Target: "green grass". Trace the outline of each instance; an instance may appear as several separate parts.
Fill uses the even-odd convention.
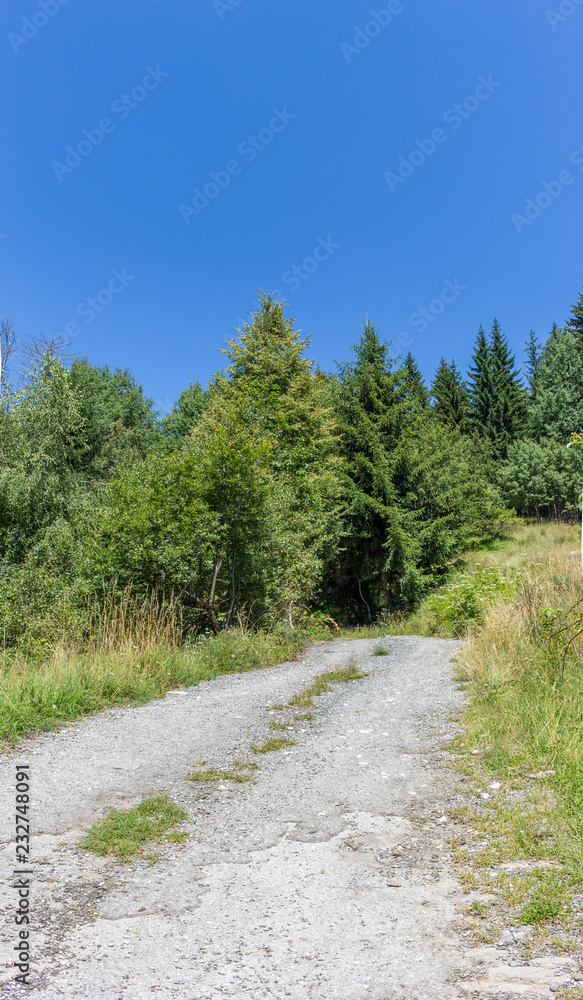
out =
[[[208,782],[231,781],[238,783],[242,783],[251,781],[253,776],[249,772],[257,769],[257,764],[250,762],[243,762],[238,759],[234,762],[232,770],[213,768],[202,768],[206,761],[194,765],[200,768],[192,774],[188,776],[188,780],[199,782]]]
[[[562,656],[567,639],[576,631],[577,623],[558,638],[551,635],[557,624],[568,622],[567,610],[583,597],[580,551],[580,528],[576,525],[525,525],[493,553],[483,551],[472,557],[474,582],[487,581],[486,571],[494,568],[501,579],[513,577],[513,587],[486,594],[479,620],[475,616],[467,632],[469,640],[456,657],[456,674],[470,701],[461,718],[463,732],[450,745],[458,769],[469,782],[468,806],[455,814],[467,826],[466,843],[453,853],[461,878],[468,879],[467,866],[473,868],[474,887],[496,894],[496,909],[504,925],[533,924],[537,929],[530,947],[533,954],[547,947],[555,948],[557,928],[581,942],[581,932],[568,901],[583,888],[583,639],[576,640],[562,665]],[[512,861],[524,862],[525,868],[498,867]]]
[[[140,704],[164,696],[167,691],[197,684],[223,674],[262,668],[293,658],[306,644],[306,637],[300,633],[248,634],[232,631],[202,640],[191,647],[155,647],[146,652],[132,649],[122,652],[87,654],[68,654],[60,650],[43,662],[15,663],[6,659],[0,667],[0,744],[9,745],[34,732],[54,729],[85,715],[115,706]]]
[[[175,831],[171,829],[186,819],[188,814],[165,795],[146,799],[133,808],[125,810],[114,810],[92,827],[80,845],[83,849],[101,856],[111,855],[126,863],[136,856],[143,855],[145,846],[153,842],[165,842],[182,843],[189,836],[183,831]]]
[[[378,646],[374,649],[373,656],[384,656],[390,654],[390,650],[384,646]]]
[[[313,707],[315,698],[331,690],[334,684],[361,679],[367,676],[367,674],[358,669],[354,664],[349,664],[348,666],[318,675],[307,689],[290,699],[289,703],[289,707]]]
[[[277,751],[295,745],[295,741],[284,737],[266,737],[261,743],[255,744],[250,747],[251,751],[256,754]]]

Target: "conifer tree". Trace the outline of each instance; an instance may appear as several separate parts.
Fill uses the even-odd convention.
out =
[[[355,362],[341,365],[338,376],[337,410],[341,453],[344,460],[346,499],[347,508],[340,554],[334,574],[335,583],[346,612],[359,614],[357,609],[366,606],[369,616],[380,607],[391,608],[398,604],[398,581],[404,577],[413,559],[413,543],[405,528],[398,506],[397,490],[395,486],[396,450],[402,423],[403,402],[400,396],[399,378],[389,354],[389,345],[380,341],[373,323],[366,320],[360,341],[355,347]]]
[[[404,399],[410,404],[422,409],[428,407],[430,397],[421,373],[410,351],[408,353],[403,362],[399,371],[401,393]]]
[[[568,443],[571,434],[583,428],[583,349],[580,349],[577,332],[567,327],[561,329],[554,325],[542,350],[538,375],[537,396],[532,408],[530,421],[532,434],[537,439],[547,437],[564,444]]]
[[[489,437],[491,433],[491,414],[493,390],[491,357],[490,348],[484,330],[480,325],[472,358],[473,364],[468,371],[469,391],[473,412],[473,422],[480,435],[484,437]]]
[[[527,377],[530,393],[530,401],[534,403],[536,400],[540,368],[542,350],[535,332],[531,329],[525,350],[527,357]]]
[[[515,358],[510,352],[507,340],[502,334],[498,321],[495,318],[492,329],[490,347],[492,387],[492,401],[489,418],[490,426],[490,435],[493,445],[495,456],[500,459],[506,459],[509,444],[521,436],[525,428],[526,416],[526,393],[520,382],[520,377],[515,365]]]
[[[571,315],[567,321],[566,329],[575,339],[578,348],[583,354],[583,292],[580,293],[576,302],[572,308]]]
[[[526,416],[526,393],[520,383],[514,357],[509,350],[507,341],[502,332],[496,318],[488,341],[481,326],[473,358],[474,364],[470,369],[470,394],[473,406],[475,426],[481,436],[491,441],[494,455],[498,460],[506,458],[509,443],[517,438],[524,431]]]
[[[442,355],[431,386],[431,392],[434,402],[434,414],[442,424],[457,428],[461,433],[470,433],[472,425],[470,397],[467,386],[453,360],[450,365]]]

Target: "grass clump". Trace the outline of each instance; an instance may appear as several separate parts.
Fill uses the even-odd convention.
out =
[[[129,862],[134,856],[143,855],[145,846],[149,843],[162,841],[180,843],[187,839],[188,834],[183,831],[175,831],[171,829],[186,819],[188,814],[166,796],[159,796],[146,799],[133,808],[124,810],[113,810],[103,819],[93,825],[81,844],[82,848],[100,856],[113,855],[123,862]]]
[[[289,703],[289,707],[313,707],[315,698],[331,690],[333,684],[346,682],[363,678],[368,675],[358,669],[354,664],[350,664],[345,667],[338,668],[333,671],[327,672],[317,676],[309,687],[302,692],[292,698]]]
[[[255,763],[236,760],[231,770],[215,768],[204,768],[205,761],[199,764],[195,764],[199,769],[192,774],[188,776],[188,780],[199,782],[208,782],[231,781],[238,783],[244,783],[252,780],[252,775],[248,772],[258,769]]]
[[[390,654],[390,650],[384,646],[381,645],[376,647],[373,652],[373,656],[385,656]]]
[[[260,743],[252,745],[250,749],[254,753],[265,753],[279,750],[296,745],[294,740],[283,737],[268,737]]]

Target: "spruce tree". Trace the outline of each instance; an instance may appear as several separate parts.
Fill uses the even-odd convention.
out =
[[[442,355],[431,386],[431,392],[434,402],[434,413],[440,423],[456,428],[463,433],[470,433],[472,424],[471,415],[471,404],[467,386],[453,360],[450,365]]]
[[[536,400],[537,392],[542,350],[535,332],[531,329],[525,350],[527,357],[527,363],[526,365],[530,399],[533,404]]]
[[[231,383],[247,384],[252,383],[260,384],[269,391],[287,394],[291,385],[299,380],[305,383],[312,376],[313,362],[303,355],[310,342],[310,338],[301,338],[295,328],[295,317],[285,317],[284,302],[275,300],[273,295],[261,292],[258,297],[259,305],[250,322],[238,331],[239,337],[227,342],[227,349],[220,352],[227,355],[230,362],[225,371]]]
[[[571,315],[567,321],[566,329],[574,338],[579,350],[583,353],[583,292],[580,293],[576,302],[572,308]]]
[[[400,368],[398,373],[400,381],[401,393],[403,397],[409,405],[423,409],[429,406],[430,395],[426,387],[421,373],[410,351],[408,352]]]
[[[506,459],[509,444],[521,436],[525,428],[526,416],[526,393],[520,382],[520,377],[515,365],[515,358],[510,352],[507,340],[502,334],[498,321],[495,318],[492,329],[490,347],[492,387],[492,400],[489,418],[491,438],[495,456],[500,459]]]
[[[399,602],[399,582],[414,562],[414,543],[403,522],[395,484],[397,448],[405,405],[401,397],[399,375],[393,368],[388,345],[380,341],[373,323],[366,320],[360,341],[355,347],[355,361],[341,365],[338,376],[337,414],[341,455],[344,460],[346,503],[346,514],[340,554],[332,572],[334,589],[348,617],[361,617],[364,608],[368,617],[381,608],[395,609]]]
[[[577,432],[583,430],[583,350],[580,349],[576,331],[572,333],[567,327],[561,330],[555,324],[542,350],[538,378],[536,401],[532,409],[531,420],[532,433],[535,438],[548,437],[563,444],[568,444],[572,432]]]
[[[480,324],[472,359],[473,363],[468,372],[469,391],[473,414],[473,423],[481,437],[491,437],[491,414],[493,390],[491,357],[490,348],[484,330]]]
[[[474,364],[469,373],[471,402],[473,406],[475,426],[481,436],[491,441],[494,455],[498,459],[506,458],[509,443],[517,438],[524,430],[526,418],[526,394],[521,384],[514,357],[509,350],[507,340],[502,334],[498,322],[495,318],[489,340],[480,326],[473,359]]]

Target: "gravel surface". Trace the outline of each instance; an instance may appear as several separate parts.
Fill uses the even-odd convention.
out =
[[[390,655],[372,656],[380,640],[335,641],[311,647],[301,660],[256,672],[221,677],[141,707],[111,710],[27,742],[18,753],[0,758],[3,928],[3,964],[0,969],[0,997],[144,998],[294,1000],[456,1000],[468,996],[501,995],[491,976],[511,974],[499,949],[469,949],[454,924],[466,899],[452,875],[447,844],[456,827],[444,814],[453,801],[455,777],[443,746],[456,730],[451,718],[463,703],[449,664],[460,645],[454,641],[405,637],[382,640]],[[146,796],[167,793],[188,812],[186,844],[162,846],[157,865],[141,859],[127,866],[83,852],[77,847],[87,828],[113,808],[132,806]],[[13,796],[15,761],[30,764],[33,802],[32,989],[15,987],[13,962],[15,892],[10,883],[14,855]],[[292,748],[254,756],[249,747],[269,734],[268,722],[283,715],[265,710],[301,692],[317,674],[356,661],[369,676],[339,685],[316,700],[313,719],[295,724]],[[207,760],[209,766],[229,767],[237,756],[260,764],[249,784],[204,784],[187,781],[196,761]],[[545,983],[537,983],[538,995],[551,996]]]

